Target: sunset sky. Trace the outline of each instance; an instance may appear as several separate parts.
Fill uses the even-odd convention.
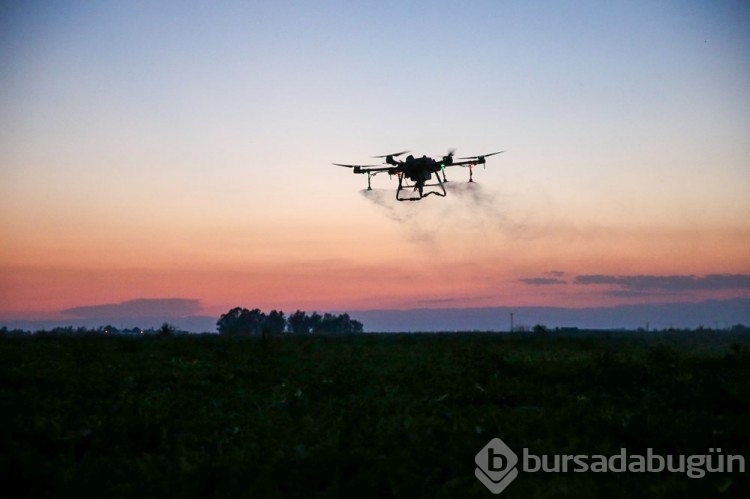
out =
[[[599,2],[456,1],[290,2],[276,0],[235,2],[2,2],[0,15],[0,320],[47,318],[66,320],[97,306],[148,302],[179,305],[175,314],[216,316],[235,306],[289,311],[526,306],[588,307],[750,297],[750,5],[743,1]],[[466,169],[448,169],[449,196],[405,204],[395,202],[395,179],[377,175],[371,192],[363,192],[367,179],[330,162],[372,164],[371,156],[408,149],[415,155],[442,156],[451,147],[460,157],[504,150],[475,171],[476,184],[468,185]]]

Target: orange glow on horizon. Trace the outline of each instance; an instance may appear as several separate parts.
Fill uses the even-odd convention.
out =
[[[118,262],[119,268],[62,266],[6,265],[0,269],[0,278],[3,282],[1,317],[16,317],[38,313],[53,314],[75,306],[116,303],[139,298],[185,297],[200,300],[205,314],[217,315],[234,306],[291,311],[296,309],[319,310],[360,310],[384,308],[449,308],[502,306],[535,306],[592,307],[618,304],[748,296],[747,290],[697,291],[670,296],[662,293],[631,298],[608,294],[612,287],[576,285],[574,276],[582,274],[625,275],[667,275],[748,274],[750,259],[745,250],[749,241],[747,233],[716,233],[698,237],[691,230],[681,234],[670,234],[606,231],[594,237],[571,236],[559,231],[554,235],[514,240],[485,239],[486,244],[467,249],[468,241],[434,241],[427,243],[391,241],[390,249],[381,254],[376,247],[353,252],[351,239],[343,249],[335,241],[312,254],[312,246],[298,246],[274,260],[269,254],[263,260],[243,262],[232,268],[232,259],[221,263],[195,258],[183,266],[176,264],[159,268],[129,268],[132,254]],[[521,279],[542,277],[558,271],[562,285],[535,286],[524,283]]]

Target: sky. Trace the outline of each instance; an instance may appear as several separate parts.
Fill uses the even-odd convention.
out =
[[[0,321],[35,318],[68,321],[114,308],[126,316],[161,305],[179,315],[217,316],[236,306],[270,311],[512,307],[598,307],[750,298],[750,4],[740,1],[597,2],[456,1],[292,2],[274,0],[235,2],[3,2],[0,6]],[[373,177],[373,191],[364,191],[367,179],[330,163],[378,164],[374,156],[408,149],[415,155],[441,156],[453,147],[459,157],[505,150],[474,170],[475,184],[469,184],[466,168],[448,168],[448,195],[406,204],[395,202],[395,178]]]

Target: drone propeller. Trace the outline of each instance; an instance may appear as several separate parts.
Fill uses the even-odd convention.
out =
[[[446,155],[442,156],[442,159],[440,163],[442,168],[452,165],[454,157],[455,152],[456,148],[451,148]]]
[[[373,156],[373,158],[382,158],[393,157],[397,157],[403,154],[410,152],[411,151],[406,150],[401,152],[390,154],[378,156]]]
[[[505,152],[506,151],[497,151],[499,152],[495,152],[487,154],[472,156],[459,158],[459,159],[463,159],[470,160],[475,159],[477,160],[491,156]]]
[[[447,182],[447,179],[445,171],[445,167],[452,165],[453,161],[453,157],[456,149],[451,147],[448,151],[448,154],[442,157],[442,161],[440,163],[440,167],[443,177],[443,182]]]

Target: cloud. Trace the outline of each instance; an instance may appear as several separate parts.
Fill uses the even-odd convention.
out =
[[[539,277],[537,278],[524,278],[518,279],[525,284],[537,286],[551,285],[566,284],[566,281],[556,278]]]
[[[657,296],[661,296],[661,292],[651,291],[635,290],[617,289],[612,290],[608,290],[603,292],[604,295],[612,297],[621,298],[647,298]]]
[[[195,315],[202,309],[199,299],[176,298],[145,299],[141,298],[113,304],[92,305],[75,307],[63,310],[62,313],[85,319],[98,319],[121,318],[126,317],[135,319],[142,318],[162,317],[169,318],[173,317],[177,318]]]
[[[622,276],[593,274],[595,275],[578,275],[575,279],[576,284],[589,285],[613,285],[630,292],[640,292],[653,290],[678,292],[683,291],[740,289],[750,289],[750,275],[744,274],[711,274],[703,276],[687,275],[644,275]]]
[[[567,273],[560,271],[554,271],[548,271],[543,273],[544,277],[528,277],[519,279],[519,281],[525,284],[535,286],[539,286],[556,285],[567,284],[567,281],[561,278]]]
[[[430,308],[435,306],[439,306],[442,308],[457,308],[464,305],[468,302],[484,300],[493,298],[493,296],[483,295],[472,295],[468,296],[451,297],[439,298],[427,298],[411,302],[410,303],[417,307],[422,307],[422,306]]]

